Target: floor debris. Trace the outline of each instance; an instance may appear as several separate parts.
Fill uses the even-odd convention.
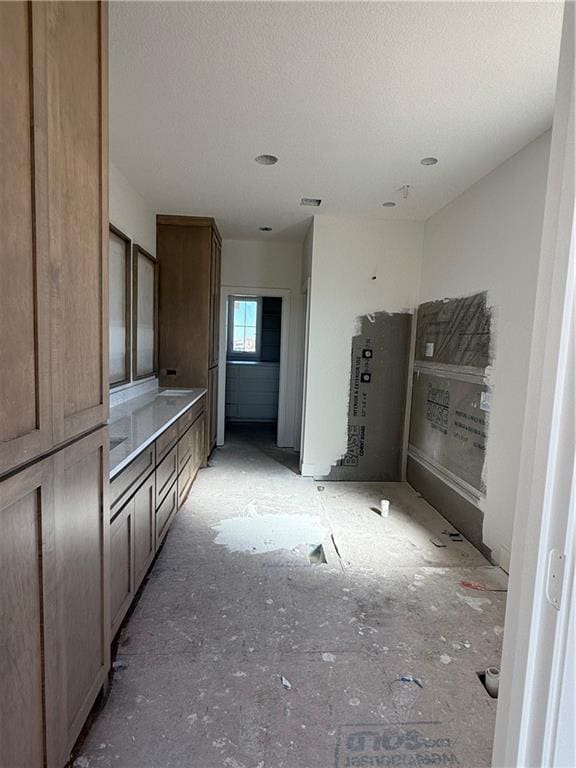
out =
[[[435,546],[439,548],[443,548],[447,546],[447,544],[439,539],[437,538],[430,539],[430,540],[434,545]]]
[[[421,681],[417,678],[411,675],[404,675],[399,678],[401,682],[412,683],[416,684],[418,687],[422,688],[424,687]]]
[[[290,682],[286,677],[282,676],[280,677],[282,686],[287,690],[289,690],[292,688],[292,684]]]
[[[459,584],[464,588],[484,592],[506,592],[509,591],[505,588],[489,587],[479,582],[474,582],[462,580]]]
[[[310,550],[309,557],[310,563],[314,565],[327,563],[323,545],[319,544],[320,545],[311,545]]]

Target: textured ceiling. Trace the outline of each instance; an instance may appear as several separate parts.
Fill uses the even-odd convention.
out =
[[[225,237],[301,239],[311,212],[379,217],[385,219],[425,219],[551,126],[562,12],[560,2],[253,2],[110,2],[110,157],[157,211],[215,216]],[[254,163],[255,155],[271,152],[281,158],[276,166],[264,167]],[[303,196],[323,199],[320,209],[302,208],[298,203]],[[419,161],[430,154],[439,158],[439,165],[424,168]],[[406,183],[412,185],[407,201],[397,189]],[[274,230],[266,236],[257,230],[266,224]],[[395,200],[397,207],[384,209],[381,202]]]

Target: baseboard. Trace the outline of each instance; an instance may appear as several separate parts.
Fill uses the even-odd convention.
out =
[[[482,535],[483,523],[483,512],[466,498],[444,482],[433,473],[412,457],[408,457],[407,470],[407,480],[410,485],[461,533],[488,559],[492,562],[492,551],[484,544]]]

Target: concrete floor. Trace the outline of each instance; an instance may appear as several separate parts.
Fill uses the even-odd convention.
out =
[[[114,676],[107,701],[95,719],[74,763],[77,768],[336,768],[355,766],[489,766],[496,704],[481,685],[476,673],[500,661],[505,601],[504,591],[479,591],[462,586],[462,580],[498,589],[505,587],[502,571],[493,567],[466,541],[452,541],[446,533],[451,526],[405,484],[319,483],[299,477],[294,454],[274,448],[270,435],[237,429],[198,477],[185,507],[179,512],[132,614],[120,634]],[[371,510],[383,497],[391,500],[390,516],[384,519]],[[311,563],[310,551],[322,543],[327,563]],[[437,539],[447,546],[438,548],[430,539]]]

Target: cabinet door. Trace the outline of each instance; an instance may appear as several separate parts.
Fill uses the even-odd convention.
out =
[[[44,570],[45,593],[51,597],[44,616],[53,623],[45,641],[45,655],[55,662],[48,667],[46,680],[48,743],[51,759],[48,764],[62,768],[97,695],[107,676],[110,653],[109,579],[108,440],[108,428],[102,428],[52,456],[54,468],[54,513],[51,521],[45,520],[46,551],[51,554],[51,565]]]
[[[208,412],[207,416],[208,420],[207,429],[207,448],[206,452],[208,456],[216,444],[217,434],[218,398],[218,365],[209,370],[208,393]]]
[[[154,528],[155,518],[155,508],[154,504],[155,494],[155,479],[153,474],[138,491],[134,498],[134,553],[135,591],[139,587],[154,557],[155,551],[155,532]]]
[[[220,243],[214,231],[212,231],[211,250],[210,293],[210,343],[209,368],[218,364],[219,352],[219,325],[220,303],[220,294],[221,248]]]
[[[134,562],[134,513],[135,501],[133,497],[118,513],[110,525],[110,597],[111,637],[114,637],[125,615],[129,608],[135,593]]]
[[[197,421],[195,425],[196,429],[194,437],[193,458],[194,468],[195,475],[199,468],[205,465],[206,461],[206,419],[205,414],[202,414]]]
[[[46,92],[44,59],[46,5],[42,3],[6,2],[0,4],[0,111],[2,122],[2,137],[0,143],[0,273],[0,326],[2,330],[0,348],[0,474],[34,458],[50,448],[52,436],[50,389],[49,330],[49,278],[45,140],[46,128]]]
[[[55,443],[65,441],[105,422],[108,415],[108,206],[107,183],[107,31],[106,4],[88,0],[84,2],[51,2],[45,4],[47,19],[47,113],[48,192],[50,229],[50,255],[52,270],[52,364],[53,426]]]
[[[43,571],[50,566],[49,554],[44,554],[43,537],[43,520],[53,516],[52,473],[52,459],[47,459],[0,483],[0,677],[2,688],[0,699],[0,764],[14,768],[43,768],[48,762],[45,745],[43,715],[45,704],[43,700],[44,665],[50,665],[50,659],[46,656],[43,664],[43,648],[48,644],[42,618],[46,611],[44,594]]]

